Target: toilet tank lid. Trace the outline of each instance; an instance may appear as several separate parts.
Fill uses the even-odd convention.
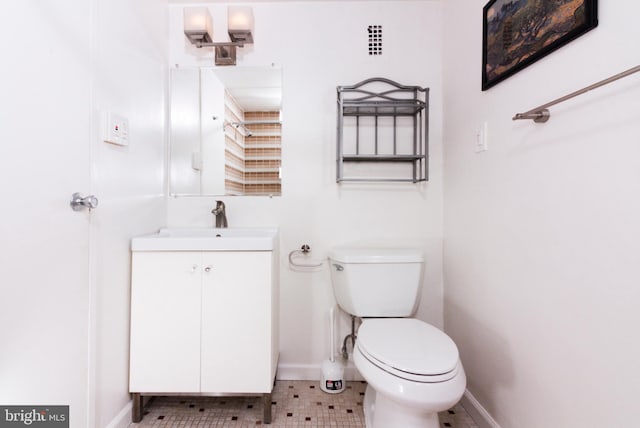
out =
[[[345,263],[422,263],[424,259],[421,251],[414,248],[388,248],[380,247],[376,248],[366,247],[336,247],[329,252],[329,259]]]

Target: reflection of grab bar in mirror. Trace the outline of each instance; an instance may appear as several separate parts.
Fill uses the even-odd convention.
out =
[[[225,121],[223,126],[223,130],[226,131],[226,127],[230,126],[239,131],[243,136],[248,137],[253,136],[253,132],[246,125],[280,125],[283,123],[279,120],[254,120],[252,121],[235,121],[233,122]]]
[[[223,125],[223,129],[226,133],[226,126],[230,126],[239,131],[242,135],[246,137],[250,137],[253,135],[251,131],[246,127],[244,122],[231,122],[225,121]]]
[[[245,121],[235,122],[233,123],[237,123],[240,125],[267,125],[269,124],[280,125],[283,123],[279,120],[253,120],[251,121]]]

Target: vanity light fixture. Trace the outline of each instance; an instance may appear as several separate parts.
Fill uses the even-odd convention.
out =
[[[212,18],[207,7],[184,7],[184,32],[186,36],[192,44],[199,48],[206,47],[215,47],[215,65],[236,65],[236,47],[242,47],[246,44],[253,44],[253,33],[254,21],[252,9],[248,6],[229,6],[227,10],[228,18],[228,32],[231,42],[213,42],[213,29]]]

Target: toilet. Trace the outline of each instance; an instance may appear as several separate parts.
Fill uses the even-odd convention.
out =
[[[455,343],[442,331],[424,322],[411,317],[416,310],[420,294],[424,261],[422,254],[419,250],[406,248],[369,248],[341,247],[330,250],[329,257],[332,283],[337,303],[346,312],[363,320],[358,330],[353,355],[355,366],[368,384],[363,402],[366,428],[439,428],[438,412],[449,409],[459,401],[466,387],[466,378]]]

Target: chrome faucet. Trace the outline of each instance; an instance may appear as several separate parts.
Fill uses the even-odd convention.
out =
[[[225,228],[228,226],[226,214],[225,205],[223,202],[218,200],[216,203],[216,207],[211,212],[215,217],[215,228]]]

